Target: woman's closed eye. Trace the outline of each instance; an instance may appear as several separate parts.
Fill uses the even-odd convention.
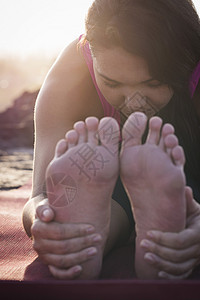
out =
[[[160,81],[155,80],[150,82],[149,82],[145,84],[147,87],[152,88],[157,88],[163,85]],[[109,87],[112,88],[116,88],[120,87],[120,83],[114,82],[104,81],[104,84]]]
[[[120,86],[120,84],[118,83],[106,81],[104,81],[104,84],[109,87],[112,88],[116,88]]]
[[[154,80],[152,81],[151,81],[147,83],[146,84],[147,87],[153,88],[157,88],[163,85],[160,81]]]

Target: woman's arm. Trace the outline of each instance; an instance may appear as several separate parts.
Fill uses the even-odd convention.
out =
[[[35,216],[35,209],[39,202],[44,199],[45,175],[46,169],[49,163],[53,158],[56,145],[59,140],[63,138],[68,130],[72,129],[75,122],[80,120],[84,120],[89,116],[94,116],[101,118],[103,114],[102,108],[88,71],[86,64],[77,47],[77,40],[66,48],[51,69],[43,85],[36,101],[35,114],[35,140],[33,178],[33,185],[31,198],[24,208],[23,214],[24,228],[30,236],[30,229]]]
[[[86,65],[83,58],[77,49],[77,40],[67,47],[50,70],[38,96],[36,103],[35,114],[35,137],[33,179],[32,196],[25,206],[23,212],[23,222],[25,230],[29,236],[33,238],[33,246],[42,260],[44,262],[51,267],[52,274],[59,278],[71,279],[80,274],[81,270],[80,266],[87,258],[88,248],[93,247],[98,243],[93,241],[99,236],[94,233],[94,228],[85,224],[61,224],[54,222],[54,213],[48,204],[48,200],[45,195],[45,175],[46,169],[49,163],[53,158],[56,145],[59,140],[63,138],[68,130],[72,129],[75,122],[86,118],[92,115],[101,118],[103,114],[101,105]],[[60,264],[64,261],[70,265],[68,269],[63,270]],[[70,253],[75,252],[75,255],[69,254],[66,249],[70,249]]]

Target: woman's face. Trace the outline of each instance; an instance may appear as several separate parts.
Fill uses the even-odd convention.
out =
[[[128,117],[133,111],[142,111],[149,117],[153,116],[155,113],[168,104],[173,95],[173,92],[168,85],[163,85],[158,81],[151,77],[147,64],[143,58],[131,54],[120,47],[108,49],[100,49],[93,58],[94,70],[97,84],[102,93],[109,103]]]

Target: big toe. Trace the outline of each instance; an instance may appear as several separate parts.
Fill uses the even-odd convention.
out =
[[[104,117],[106,118],[101,119],[99,124],[97,134],[98,132],[98,137],[100,141],[101,145],[102,145],[107,149],[110,154],[114,155],[118,153],[119,147],[120,132],[118,123],[117,122],[115,119],[108,117]]]
[[[155,144],[157,145],[159,143],[160,139],[160,133],[162,125],[162,119],[158,117],[154,117],[150,119],[149,124],[149,131],[148,136],[146,142],[146,143],[151,144]]]
[[[140,112],[136,112],[132,114],[131,114],[125,124],[122,131],[123,143],[123,147],[126,147],[140,145],[141,143],[142,137],[146,128],[147,123],[147,119],[146,115]]]
[[[96,135],[98,128],[99,120],[95,117],[90,117],[85,120],[85,121],[87,128],[87,135],[88,141],[89,143],[94,145],[94,146],[98,145],[98,141],[97,134]]]

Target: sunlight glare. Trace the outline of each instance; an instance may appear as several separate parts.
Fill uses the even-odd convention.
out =
[[[56,53],[84,32],[84,22],[87,11],[93,0],[59,0],[55,1],[43,0],[36,0],[32,1],[22,0],[14,1],[16,0],[1,0],[0,5],[0,20],[1,24],[0,29],[1,40],[0,51],[4,53],[16,53],[21,55],[21,56],[29,54],[42,52],[43,53],[50,56],[54,53]]]
[[[30,0],[0,0],[0,34],[1,38],[0,51],[0,55],[5,54],[13,54],[20,55],[21,57],[33,54],[43,54],[46,56],[51,56],[56,54],[77,37],[84,32],[84,22],[89,6],[92,4],[93,0]],[[198,12],[200,12],[200,0],[194,0],[194,3]]]

